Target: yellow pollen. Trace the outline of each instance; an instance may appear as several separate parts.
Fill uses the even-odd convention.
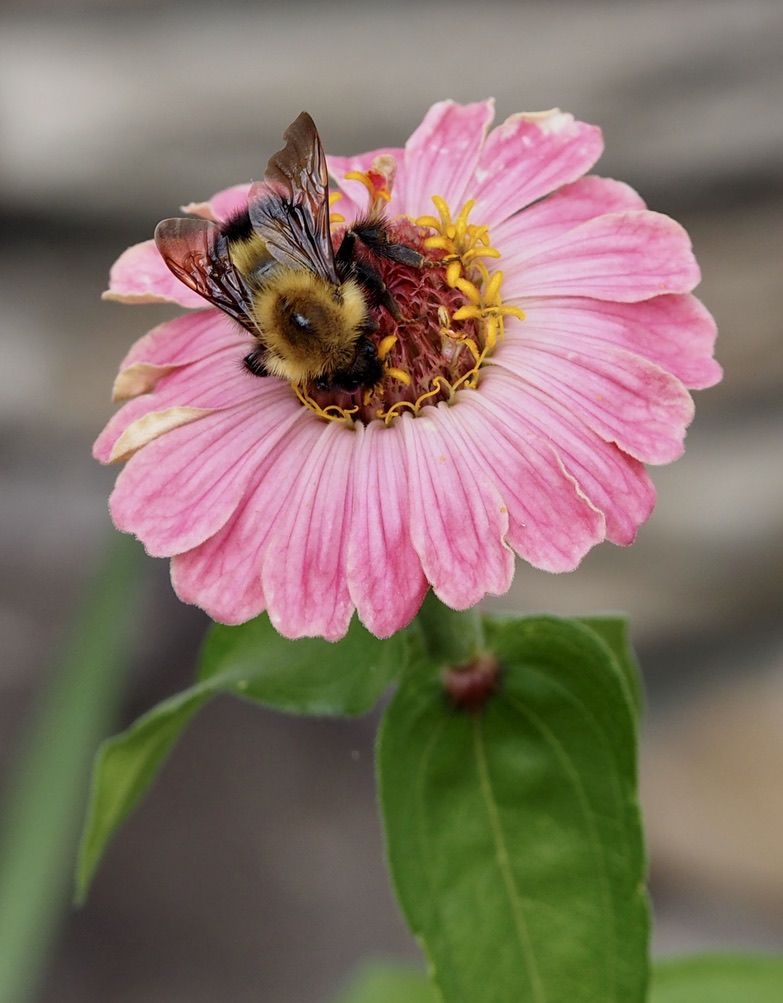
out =
[[[407,386],[411,386],[412,382],[411,377],[405,371],[395,367],[387,367],[384,374],[386,376],[394,379]]]
[[[463,270],[463,263],[459,258],[455,258],[447,264],[446,275],[446,281],[450,288],[454,288],[459,280]]]
[[[474,305],[466,305],[457,309],[452,315],[452,321],[459,321],[471,319],[480,321],[484,315],[484,311],[480,306]]]
[[[488,317],[485,321],[485,340],[487,353],[493,351],[498,339],[499,333],[499,325],[497,317]]]
[[[458,277],[454,283],[454,287],[464,294],[474,306],[480,306],[482,302],[482,295],[478,287],[473,283],[464,278]]]
[[[464,265],[467,266],[483,258],[497,259],[501,257],[500,252],[493,248],[487,248],[477,247],[466,252],[461,259]]]
[[[391,350],[398,340],[397,336],[392,334],[385,337],[381,340],[378,346],[377,351],[378,356],[381,361],[384,361]]]
[[[443,231],[451,225],[451,215],[447,204],[441,196],[437,195],[433,195],[431,199],[439,214],[440,218],[440,222],[436,224],[436,229]]]
[[[436,236],[425,239],[424,244],[425,249],[430,250],[439,249],[447,251],[451,250],[453,246],[453,241],[446,236]]]
[[[496,271],[491,277],[486,287],[484,296],[487,303],[494,303],[498,300],[500,289],[503,279],[503,271]]]

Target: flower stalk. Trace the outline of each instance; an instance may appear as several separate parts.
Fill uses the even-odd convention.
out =
[[[457,669],[474,661],[483,652],[485,645],[484,633],[480,615],[476,607],[463,611],[454,610],[444,605],[430,590],[426,596],[416,619],[427,655],[432,661],[441,666]]]

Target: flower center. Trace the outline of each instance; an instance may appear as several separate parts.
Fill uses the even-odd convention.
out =
[[[454,218],[444,199],[436,195],[432,199],[438,214],[414,220],[402,216],[388,223],[391,240],[417,250],[425,259],[421,269],[380,257],[372,260],[401,314],[395,319],[383,307],[372,312],[379,329],[372,335],[384,371],[376,386],[351,393],[332,389],[325,391],[299,386],[293,387],[302,403],[324,419],[352,422],[391,421],[406,410],[417,416],[423,407],[453,400],[458,390],[477,388],[481,367],[504,336],[504,318],[510,315],[524,320],[524,312],[501,301],[502,271],[489,272],[487,261],[499,258],[501,253],[491,246],[488,228],[468,221],[475,202],[469,200]],[[371,170],[366,174],[350,176],[365,183],[372,201],[388,200],[394,173]],[[333,224],[340,219],[332,214]]]

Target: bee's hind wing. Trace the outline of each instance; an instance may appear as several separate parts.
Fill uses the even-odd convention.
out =
[[[252,310],[252,298],[247,283],[232,261],[228,248],[228,242],[217,225],[208,220],[196,218],[173,218],[161,221],[156,228],[154,237],[156,245],[167,266],[178,279],[213,305],[227,314],[252,333],[256,331]]]

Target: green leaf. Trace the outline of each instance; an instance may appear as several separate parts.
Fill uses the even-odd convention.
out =
[[[599,635],[610,648],[625,679],[630,697],[636,711],[637,718],[641,717],[644,705],[643,685],[638,663],[630,641],[627,618],[619,615],[580,617],[579,621]]]
[[[636,793],[636,721],[624,676],[609,646],[583,624],[546,617],[515,621],[486,621],[488,647],[502,666],[499,686],[479,714],[453,709],[432,665],[420,651],[386,712],[378,745],[379,778],[390,867],[403,911],[427,953],[436,983],[448,1003],[642,1003],[647,982],[648,903],[643,888],[645,858]]]
[[[721,956],[715,955],[686,958],[657,963],[654,967],[650,1003],[779,1003],[783,998],[783,956]]]
[[[230,688],[238,695],[284,711],[306,714],[352,716],[368,712],[404,668],[407,656],[407,640],[403,632],[383,641],[370,634],[355,617],[345,637],[335,644],[316,637],[293,641],[283,638],[275,631],[265,614],[254,620],[239,626],[214,625],[210,630],[202,652],[199,679],[206,680],[228,671],[236,675],[238,681]]]
[[[334,1003],[438,1003],[437,995],[425,974],[407,967],[378,962],[366,965],[351,982],[348,991],[335,999]]]
[[[150,787],[180,735],[200,707],[216,693],[229,693],[285,711],[326,715],[355,715],[368,712],[405,665],[407,656],[407,639],[402,633],[384,642],[373,636],[355,621],[342,641],[331,643],[321,639],[287,640],[276,633],[265,615],[238,627],[213,626],[203,647],[198,684],[164,701],[136,721],[128,730],[104,743],[96,756],[89,809],[81,844],[76,879],[76,901],[82,901],[109,840]]]
[[[76,876],[76,901],[82,903],[100,859],[110,839],[149,788],[179,736],[196,712],[214,693],[212,685],[193,688],[162,702],[140,718],[126,731],[105,741],[96,753],[89,807],[80,847]]]

